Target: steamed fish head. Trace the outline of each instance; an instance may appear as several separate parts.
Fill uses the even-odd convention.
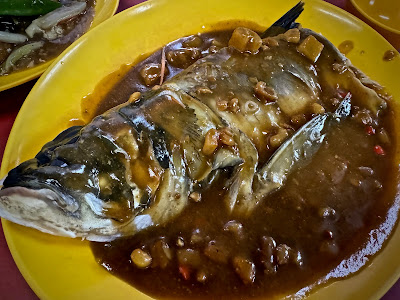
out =
[[[10,171],[4,181],[0,196],[0,216],[19,224],[31,227],[50,234],[71,237],[79,237],[95,241],[105,241],[133,234],[140,228],[152,224],[150,217],[135,218],[142,214],[149,207],[164,171],[154,153],[151,140],[144,130],[139,134],[131,127],[115,111],[106,116],[101,116],[85,127],[73,127],[63,132],[54,140],[45,145],[36,157],[23,163]],[[167,150],[158,148],[159,153]],[[162,163],[168,166],[168,159]]]
[[[4,186],[0,193],[0,215],[14,222],[56,235],[84,238],[95,241],[106,241],[125,236],[130,236],[148,227],[165,223],[181,213],[188,203],[189,194],[193,191],[194,184],[206,180],[221,168],[238,168],[244,161],[246,155],[232,146],[229,151],[223,147],[216,150],[216,155],[205,155],[202,150],[208,130],[219,128],[234,145],[249,144],[252,151],[256,152],[250,141],[241,142],[239,130],[228,132],[223,123],[207,106],[184,92],[178,92],[168,86],[155,92],[150,92],[146,97],[128,105],[117,107],[96,118],[89,124],[83,127],[71,127],[43,147],[36,157],[23,163],[10,171],[4,182]],[[252,171],[257,160],[256,158],[246,167]],[[252,176],[248,176],[247,186],[251,188]],[[171,114],[162,114],[168,110]]]

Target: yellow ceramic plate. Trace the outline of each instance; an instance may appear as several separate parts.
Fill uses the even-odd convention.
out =
[[[369,0],[350,0],[356,9],[365,17],[370,21],[387,30],[400,35],[400,1],[386,0],[373,1]]]
[[[1,91],[17,86],[35,78],[41,75],[51,64],[54,60],[47,61],[47,62],[25,70],[13,73],[9,75],[5,76],[0,76],[0,91]],[[96,0],[95,15],[91,27],[92,28],[104,21],[113,15],[116,11],[118,7],[119,0]]]
[[[124,64],[134,61],[139,55],[153,51],[170,41],[185,35],[209,30],[217,22],[235,19],[244,19],[268,26],[298,1],[252,0],[241,1],[223,0],[153,0],[137,6],[118,15],[98,26],[70,47],[37,82],[24,104],[16,120],[5,151],[0,178],[10,169],[19,163],[34,156],[45,142],[49,141],[70,125],[69,120],[81,117],[81,98],[91,93],[100,80]],[[27,281],[41,299],[149,299],[144,295],[97,265],[87,242],[51,236],[4,221],[3,226],[10,249],[19,268]],[[385,86],[400,101],[400,86],[398,80],[400,65],[399,56],[389,63],[381,60],[385,51],[393,48],[379,35],[363,23],[340,9],[318,0],[306,0],[306,8],[299,21],[305,26],[322,33],[336,45],[345,40],[352,40],[355,46],[349,57],[355,65]],[[400,273],[400,230],[398,229],[386,247],[369,266],[351,278],[333,283],[312,294],[309,299],[379,299],[396,280]]]

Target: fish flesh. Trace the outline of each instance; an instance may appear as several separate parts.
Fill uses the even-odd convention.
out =
[[[297,29],[296,19],[303,9],[301,2],[274,24],[263,39],[249,29],[239,28],[233,33],[231,45],[201,59],[154,90],[143,93],[95,118],[85,126],[74,126],[61,133],[52,141],[46,144],[36,156],[11,170],[5,179],[0,194],[0,216],[16,223],[56,235],[82,238],[94,241],[109,241],[119,237],[130,236],[146,228],[166,223],[181,213],[189,204],[190,197],[195,193],[201,194],[224,169],[232,171],[225,183],[226,194],[221,200],[232,215],[249,215],[266,195],[284,186],[287,175],[303,165],[319,148],[327,130],[351,114],[352,104],[364,107],[377,114],[387,106],[382,88],[358,70],[324,37],[308,29]],[[306,112],[323,97],[323,92],[333,91],[337,88],[352,93],[341,97],[341,104],[332,112],[315,113],[315,117],[299,128],[289,127],[290,119]],[[286,141],[271,156],[269,146],[271,133],[284,132]]]

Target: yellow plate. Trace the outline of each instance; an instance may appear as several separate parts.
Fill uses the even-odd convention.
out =
[[[0,91],[1,91],[17,86],[35,78],[40,76],[52,63],[55,60],[53,59],[44,63],[28,69],[12,73],[6,76],[0,76]],[[93,21],[91,27],[92,28],[109,18],[115,13],[118,7],[119,0],[96,0],[95,13]]]
[[[386,0],[373,1],[369,0],[350,0],[354,6],[362,15],[375,24],[383,28],[399,35],[400,35],[400,1]]]
[[[39,80],[26,100],[16,120],[5,151],[0,178],[11,168],[36,154],[44,143],[52,139],[61,131],[69,126],[69,120],[80,117],[81,99],[92,91],[100,80],[124,64],[131,62],[141,54],[151,52],[170,41],[185,35],[208,30],[217,22],[235,19],[244,19],[268,26],[298,1],[252,0],[241,1],[223,0],[199,0],[195,1],[179,0],[155,0],[141,4],[118,15],[98,26],[70,47]],[[41,299],[149,299],[144,295],[97,265],[87,242],[50,236],[3,220],[3,226],[10,249],[19,268],[27,281]],[[306,0],[306,8],[299,21],[305,26],[322,33],[336,45],[345,40],[352,40],[355,46],[348,56],[354,64],[387,88],[400,101],[400,87],[399,83],[400,57],[386,63],[382,59],[384,52],[392,48],[385,40],[369,27],[351,15],[333,6],[319,0]],[[309,299],[377,299],[384,294],[400,275],[400,230],[397,229],[385,249],[375,258],[371,264],[353,277],[333,283],[312,294]]]

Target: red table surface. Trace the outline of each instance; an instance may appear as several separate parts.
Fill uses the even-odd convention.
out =
[[[11,300],[17,299],[20,300],[30,300],[38,298],[26,282],[20,273],[13,260],[9,250],[2,230],[0,230],[0,300],[4,299]],[[0,92],[0,157],[2,157],[8,136],[12,127],[14,121],[23,102],[36,81],[36,80],[6,91]],[[385,300],[400,299],[400,279],[388,292],[382,299]],[[355,13],[355,11],[348,5],[347,0],[325,0],[348,11]],[[120,0],[118,12],[141,2],[143,0]]]

